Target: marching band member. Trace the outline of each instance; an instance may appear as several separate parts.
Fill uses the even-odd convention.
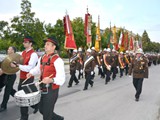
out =
[[[41,97],[39,105],[40,106],[39,109],[40,112],[43,116],[43,120],[64,120],[64,117],[55,114],[54,110],[55,104],[58,98],[59,92],[59,87],[63,85],[65,81],[65,75],[64,64],[63,60],[59,57],[59,55],[55,53],[55,50],[58,50],[59,48],[57,40],[53,37],[49,37],[46,41],[45,39],[45,53],[43,56],[39,58],[37,66],[31,70],[30,71],[27,75],[28,78],[37,74],[40,74],[40,76],[42,84],[40,84],[40,87],[42,91],[41,93]],[[47,88],[48,92],[45,92]]]
[[[145,56],[144,58],[144,56],[143,54],[144,54],[142,49],[140,47],[136,52],[135,58],[133,60],[130,67],[129,68],[129,74],[130,76],[133,72],[133,84],[136,91],[135,98],[136,101],[139,101],[140,95],[142,90],[142,86],[144,78],[148,78],[148,61]]]
[[[4,74],[2,70],[0,70],[1,72],[0,73],[0,77],[1,75],[3,80],[0,80],[1,81],[5,82],[4,83],[5,88],[2,102],[0,108],[0,112],[5,111],[7,108],[7,104],[10,96],[11,94],[14,98],[14,93],[15,95],[16,91],[17,90],[13,89],[13,86],[17,76],[15,75],[17,74],[13,74],[9,75]],[[16,48],[14,46],[10,46],[7,51],[8,53],[8,55],[10,55],[16,52]]]
[[[77,60],[79,57],[77,55],[77,51],[75,48],[73,51],[72,57],[70,59],[70,75],[71,75],[68,85],[68,87],[72,87],[73,80],[74,82],[75,80],[75,82],[77,86],[79,82],[75,74],[76,74],[77,64]]]
[[[105,65],[106,69],[105,73],[106,73],[105,85],[106,84],[110,81],[111,70],[111,67],[112,59],[110,54],[111,50],[110,48],[107,48],[106,52],[103,56],[104,65]]]
[[[84,59],[84,54],[82,52],[82,48],[79,48],[78,51],[78,57],[79,55],[78,63],[78,67],[77,68],[79,72],[78,77],[78,79],[80,79],[82,75],[82,79],[83,77],[83,73]]]
[[[120,77],[124,76],[123,75],[124,70],[125,66],[125,62],[123,52],[120,52],[120,53],[118,57],[119,66],[120,72]]]
[[[93,80],[95,76],[95,70],[94,72],[96,65],[98,65],[97,57],[97,53],[94,46],[93,48],[92,46],[91,50],[91,54],[94,58],[94,66],[93,75],[91,75]]]
[[[97,56],[98,66],[98,72],[101,76],[101,78],[104,78],[106,76],[104,74],[102,64],[103,66],[103,56],[102,51],[100,51]]]
[[[92,76],[94,73],[93,72],[95,64],[94,62],[94,58],[95,57],[91,56],[91,49],[87,49],[86,54],[86,59],[84,63],[84,68],[85,76],[86,82],[85,80],[85,85],[83,90],[87,90],[88,88],[88,84],[92,85],[90,86],[93,87],[93,83],[94,83],[92,80]]]
[[[118,58],[117,51],[114,49],[112,49],[112,53],[111,58],[112,56],[112,62],[111,67],[112,65],[111,70],[112,74],[113,72],[112,76],[112,80],[114,80],[116,77],[117,72],[118,72],[117,68],[118,64]]]
[[[124,57],[125,61],[125,76],[126,74],[127,76],[129,67],[130,63],[130,59],[129,52],[128,49],[125,53]]]
[[[34,42],[32,37],[31,36],[27,36],[24,38],[23,45],[25,49],[22,53],[23,61],[23,65],[11,63],[11,67],[19,67],[20,71],[20,79],[18,87],[18,90],[22,90],[22,85],[31,83],[34,81],[34,77],[32,77],[28,79],[27,80],[27,82],[26,80],[24,84],[23,82],[27,77],[26,76],[29,71],[36,66],[38,60],[38,56],[35,51],[34,51],[32,46]],[[20,107],[21,119],[19,120],[28,120],[28,107]],[[30,106],[35,109],[33,113],[36,113],[38,110],[38,105],[33,105],[35,106]]]

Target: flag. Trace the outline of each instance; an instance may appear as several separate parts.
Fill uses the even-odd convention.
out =
[[[133,43],[133,39],[132,35],[131,35],[129,43],[129,50],[133,50],[133,46],[134,48]]]
[[[117,39],[116,30],[116,26],[114,26],[113,29],[113,44],[117,43]]]
[[[118,45],[119,48],[121,48],[122,41],[122,37],[123,35],[121,30],[120,35]]]
[[[113,28],[113,41],[114,49],[117,50],[118,50],[118,46],[117,35],[117,30],[115,25]]]
[[[107,38],[108,44],[107,46],[109,46],[107,47],[113,49],[113,45],[111,41],[113,41],[113,34],[111,30],[110,31]]]
[[[124,35],[125,43],[125,50],[128,50],[128,40],[129,42],[128,37],[128,32],[125,32],[125,37]]]
[[[110,24],[110,29],[109,33],[107,37],[107,43],[106,41],[107,45],[107,48],[109,48],[113,49],[113,43],[112,45],[113,38],[113,34],[111,28],[111,22]]]
[[[100,50],[100,43],[101,39],[100,32],[100,28],[99,15],[98,18],[98,25],[96,31],[96,35],[95,46],[95,50],[98,51]]]
[[[125,41],[124,36],[124,32],[122,30],[121,35],[122,33],[121,40],[119,42],[121,41],[120,50],[120,51],[124,51],[125,49]]]
[[[92,18],[90,14],[88,12],[88,8],[87,10],[87,14],[85,14],[85,20],[84,31],[86,38],[86,42],[88,47],[91,47],[92,43],[91,38],[91,26]]]
[[[75,44],[74,36],[71,24],[69,17],[69,14],[68,16],[66,12],[66,15],[63,20],[64,22],[64,27],[65,37],[65,41],[64,48],[67,49],[77,49],[76,42]]]

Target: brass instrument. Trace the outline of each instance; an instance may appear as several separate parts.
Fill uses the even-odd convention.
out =
[[[109,65],[106,61],[106,55],[104,53],[103,57],[105,66],[106,66],[107,70],[111,71],[109,70],[111,70],[111,65]]]
[[[124,56],[127,64],[131,64],[130,63],[126,55]]]
[[[121,61],[121,57],[119,55],[118,59],[120,64],[120,68],[123,69],[125,68],[125,65],[123,61]]]

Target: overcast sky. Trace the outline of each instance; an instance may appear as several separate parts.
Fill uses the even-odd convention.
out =
[[[55,24],[57,19],[62,19],[65,14],[66,9],[67,10],[71,20],[77,17],[82,17],[83,19],[86,12],[87,5],[88,6],[89,12],[92,15],[93,21],[97,23],[98,19],[98,15],[100,15],[100,28],[103,29],[110,26],[110,20],[112,26],[123,27],[127,28],[126,29],[131,31],[136,34],[142,35],[144,31],[145,30],[146,30],[151,40],[151,41],[160,42],[160,0],[30,0],[30,1],[32,5],[31,11],[36,13],[35,17],[40,19],[41,21],[45,21],[45,23],[50,23]],[[22,11],[20,6],[21,0],[0,0],[0,20],[11,21],[9,20],[15,16],[20,15],[21,10]]]

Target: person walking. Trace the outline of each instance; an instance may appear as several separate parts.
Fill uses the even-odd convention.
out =
[[[32,37],[31,36],[27,36],[24,38],[23,45],[25,49],[22,53],[23,60],[23,64],[22,65],[20,64],[11,63],[11,67],[19,67],[20,71],[20,79],[18,87],[18,90],[22,90],[22,85],[29,84],[29,83],[33,83],[34,79],[34,77],[32,77],[28,79],[27,78],[26,76],[29,71],[36,66],[38,60],[38,56],[36,52],[34,51],[33,46],[32,48],[34,42]],[[21,119],[19,120],[28,120],[28,115],[29,117],[28,111],[28,107],[20,107]],[[38,110],[38,104],[37,104],[33,106],[30,106],[34,109],[33,113],[36,113]],[[26,80],[25,82],[23,81]]]
[[[56,114],[54,111],[54,109],[56,102],[58,98],[59,92],[59,88],[64,84],[65,80],[64,62],[63,61],[55,51],[59,49],[58,42],[55,37],[50,37],[46,40],[45,41],[45,54],[41,57],[39,59],[37,66],[31,70],[30,71],[27,75],[28,79],[29,78],[36,75],[36,74],[40,74],[40,82],[43,82],[40,84],[41,92],[41,97],[39,105],[40,106],[39,110],[40,112],[43,116],[43,120],[64,120],[64,117],[61,116]]]
[[[142,49],[140,47],[136,52],[135,58],[133,59],[129,68],[129,74],[130,76],[133,72],[133,84],[136,91],[135,97],[135,101],[139,101],[140,96],[142,91],[142,86],[144,78],[148,78],[149,73],[148,72],[148,61],[146,57],[145,57]]]
[[[8,75],[4,74],[5,76],[6,77],[2,77],[4,81],[4,84],[5,88],[2,102],[0,108],[0,112],[2,112],[6,110],[7,108],[7,104],[10,96],[11,94],[13,98],[14,96],[14,95],[16,92],[15,88],[14,90],[13,87],[14,83],[16,79],[16,73],[14,74]],[[10,55],[16,52],[16,48],[14,46],[10,46],[7,51],[8,53],[8,55]],[[3,74],[3,72],[1,69],[1,74]]]

